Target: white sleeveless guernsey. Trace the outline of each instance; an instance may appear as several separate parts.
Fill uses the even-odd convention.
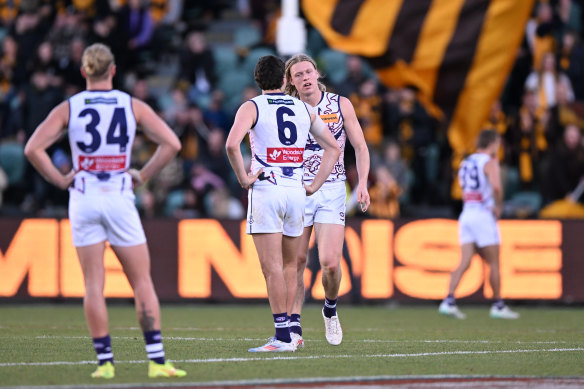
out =
[[[325,183],[332,183],[341,181],[345,181],[344,152],[346,141],[346,135],[343,118],[340,106],[339,95],[327,92],[323,92],[320,102],[316,106],[317,113],[326,124],[336,140],[339,146],[341,153],[330,174]],[[313,137],[309,134],[304,154],[304,182],[312,182],[320,166],[324,150],[316,141]]]
[[[84,91],[69,98],[70,114],[68,128],[69,141],[72,152],[74,169],[77,171],[73,186],[70,190],[69,211],[73,243],[77,247],[87,246],[107,240],[113,246],[132,246],[144,243],[146,239],[135,204],[131,176],[126,172],[130,165],[130,156],[136,130],[136,122],[132,109],[131,96],[118,90],[107,91]]]
[[[459,182],[463,192],[464,207],[480,207],[485,209],[492,210],[494,205],[493,189],[484,171],[484,165],[492,158],[484,153],[476,153],[471,155],[462,161],[458,174]]]
[[[300,100],[282,93],[264,94],[250,100],[256,105],[257,113],[257,121],[249,132],[252,157],[251,169],[253,173],[263,168],[263,173],[253,186],[273,185],[302,187],[302,172],[304,149],[311,125],[310,114],[310,108]]]
[[[70,112],[69,123],[69,140],[72,153],[74,170],[79,171],[78,176],[87,177],[93,176],[103,181],[129,169],[131,152],[136,130],[136,122],[132,108],[131,96],[118,90],[98,91],[81,91],[69,99]]]

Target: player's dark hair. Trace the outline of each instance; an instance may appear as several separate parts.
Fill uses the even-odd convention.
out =
[[[482,149],[486,148],[496,141],[500,136],[498,132],[496,130],[492,129],[485,129],[487,130],[482,130],[479,134],[477,143],[477,147],[478,149]]]
[[[282,88],[283,80],[285,73],[285,63],[279,58],[272,55],[260,57],[257,63],[254,72],[254,77],[258,87],[262,90],[276,90]]]

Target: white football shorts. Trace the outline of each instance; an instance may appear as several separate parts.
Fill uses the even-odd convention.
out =
[[[306,197],[304,221],[304,226],[307,227],[311,226],[315,223],[345,225],[346,199],[346,187],[344,181],[332,183],[326,183],[314,194]]]
[[[95,182],[91,180],[82,181],[76,176],[75,187],[70,189],[69,212],[74,247],[87,246],[107,240],[113,246],[134,246],[147,242],[135,203],[135,196],[132,190],[131,178],[128,174],[123,181],[124,186],[120,185],[121,180],[111,180],[115,182]]]
[[[470,243],[475,243],[478,248],[494,245],[500,245],[500,236],[496,218],[490,210],[482,207],[473,207],[471,208],[464,208],[464,209],[459,218],[459,236],[461,244]]]
[[[284,236],[297,237],[303,234],[304,207],[306,194],[303,186],[295,187],[271,185],[253,185],[248,192],[248,201],[247,224],[246,232],[249,234],[260,233],[275,233],[282,232]]]

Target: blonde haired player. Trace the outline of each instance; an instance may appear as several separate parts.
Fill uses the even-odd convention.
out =
[[[134,293],[136,311],[145,338],[147,354],[150,360],[148,371],[149,377],[184,377],[186,373],[165,360],[160,327],[160,307],[150,274],[150,258],[145,236],[134,202],[133,185],[140,185],[158,173],[175,155],[181,148],[178,138],[147,104],[120,91],[113,89],[112,82],[116,69],[113,56],[109,48],[102,44],[94,44],[84,49],[81,73],[86,79],[86,89],[58,105],[38,127],[26,145],[25,152],[28,159],[47,181],[70,192],[69,211],[73,241],[77,251],[85,283],[84,310],[99,364],[92,377],[110,379],[115,375],[113,355],[108,327],[108,314],[103,293],[105,280],[104,258],[105,242],[109,241],[122,266]],[[129,169],[132,145],[138,123],[147,136],[158,145],[156,152],[140,171]],[[74,169],[66,175],[60,174],[45,151],[68,130]]]
[[[500,292],[500,281],[499,258],[500,239],[497,221],[501,214],[503,195],[499,164],[496,156],[500,147],[501,140],[500,136],[496,130],[484,130],[479,134],[476,152],[462,161],[458,174],[459,182],[463,192],[464,205],[459,220],[459,234],[461,246],[461,260],[459,265],[451,274],[448,295],[439,306],[439,313],[461,319],[467,316],[457,308],[454,296],[455,291],[464,273],[468,268],[474,254],[478,252],[490,267],[490,284],[493,291],[494,302],[489,313],[492,318],[511,319],[516,319],[520,316],[503,303]]]
[[[334,136],[341,153],[326,181],[318,192],[306,199],[304,229],[298,255],[297,292],[290,320],[292,336],[299,348],[304,345],[300,317],[304,294],[304,282],[303,275],[306,267],[308,246],[313,227],[315,231],[320,263],[322,268],[322,281],[325,292],[325,301],[322,313],[325,325],[325,337],[331,345],[340,345],[343,334],[336,308],[341,278],[340,263],[344,238],[346,191],[345,182],[344,151],[346,140],[350,141],[355,150],[359,180],[356,190],[357,199],[364,213],[367,209],[371,200],[367,189],[367,181],[370,165],[368,149],[353,106],[347,98],[325,91],[324,85],[319,82],[319,73],[314,60],[306,54],[298,54],[289,59],[286,64],[286,92],[312,106],[327,125],[329,132]],[[322,169],[323,151],[322,145],[314,137],[309,137],[304,154],[304,182],[312,182]]]

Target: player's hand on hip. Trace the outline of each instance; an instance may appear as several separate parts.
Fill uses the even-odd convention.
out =
[[[502,214],[502,206],[500,205],[496,205],[493,209],[493,213],[496,218],[496,219],[500,219],[500,218]]]
[[[73,169],[65,175],[63,176],[63,180],[59,187],[64,190],[68,188],[71,184],[73,181],[76,171]]]
[[[242,187],[242,188],[246,189],[246,190],[250,188],[252,184],[256,181],[263,172],[263,169],[259,169],[256,173],[249,173],[246,177],[246,182],[242,182],[240,183]]]
[[[127,171],[130,175],[132,178],[132,182],[134,187],[137,187],[143,185],[145,181],[141,173],[136,169],[132,168]]]
[[[310,196],[316,192],[317,190],[314,189],[313,184],[308,185],[304,184],[304,187],[306,192],[306,196]]]
[[[366,212],[370,204],[370,198],[366,185],[359,185],[357,189],[357,200],[359,204],[362,211],[362,212]]]

